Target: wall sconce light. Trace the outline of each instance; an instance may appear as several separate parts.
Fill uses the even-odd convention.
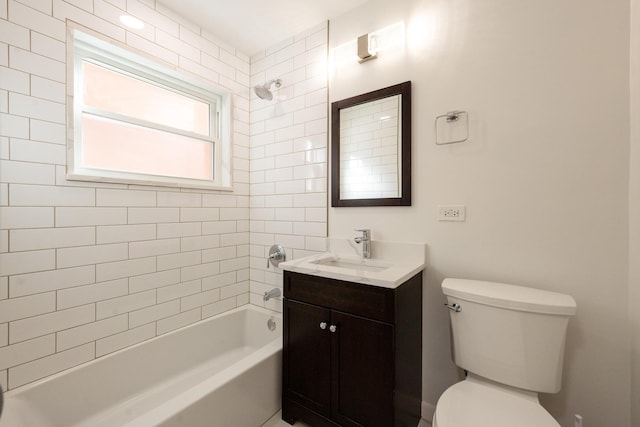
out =
[[[331,49],[329,57],[329,67],[334,70],[351,64],[355,64],[356,60],[361,63],[374,59],[385,52],[391,52],[396,55],[404,49],[405,43],[405,27],[403,22],[396,23],[350,40]]]
[[[359,64],[377,58],[375,47],[375,39],[373,36],[370,41],[369,34],[361,35],[357,40],[357,46],[358,50]]]

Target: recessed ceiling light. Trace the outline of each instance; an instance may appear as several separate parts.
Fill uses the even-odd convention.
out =
[[[143,29],[145,25],[142,21],[132,16],[128,15],[121,15],[119,19],[121,23],[130,28],[135,29]]]

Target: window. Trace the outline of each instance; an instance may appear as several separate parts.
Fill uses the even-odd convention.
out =
[[[230,106],[230,94],[170,68],[81,32],[75,30],[73,72],[74,79],[73,108],[73,137],[70,142],[67,177],[71,179],[219,189],[231,189]]]

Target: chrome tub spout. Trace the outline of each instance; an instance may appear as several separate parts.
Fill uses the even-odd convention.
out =
[[[265,293],[264,292],[263,299],[264,301],[268,301],[269,299],[278,297],[282,295],[280,288],[275,288]]]

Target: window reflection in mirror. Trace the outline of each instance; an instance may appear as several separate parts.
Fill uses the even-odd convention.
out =
[[[407,206],[411,204],[410,154],[411,137],[410,132],[410,81],[400,84],[336,102],[332,103],[332,206]]]

